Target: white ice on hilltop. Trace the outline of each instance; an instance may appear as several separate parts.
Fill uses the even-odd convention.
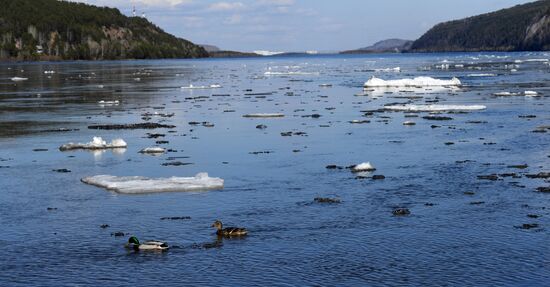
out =
[[[390,80],[385,80],[374,77],[365,82],[364,87],[417,87],[440,86],[461,86],[461,81],[455,77],[450,80],[445,80],[437,79],[429,77],[417,77],[413,79],[407,78],[408,79]]]
[[[421,112],[444,111],[464,111],[479,110],[483,110],[487,107],[483,105],[419,105],[409,104],[407,105],[392,105],[383,107],[385,110],[396,111],[402,111]]]
[[[116,192],[126,194],[137,194],[163,192],[190,191],[202,191],[223,189],[224,185],[224,180],[220,178],[209,177],[207,173],[199,173],[193,177],[180,177],[158,178],[151,178],[139,176],[125,176],[99,175],[82,178],[82,182]]]
[[[12,76],[11,81],[17,82],[24,81],[28,80],[28,78],[20,77],[13,77]]]
[[[127,148],[127,143],[123,139],[117,138],[119,139],[114,139],[109,143],[108,143],[100,137],[93,137],[93,141],[86,143],[70,143],[62,145],[59,149],[62,151],[81,149],[97,150],[100,149],[108,149]]]
[[[365,162],[360,164],[359,164],[352,167],[351,170],[354,172],[358,172],[373,171],[377,169],[369,162]]]
[[[250,113],[252,114],[247,114],[243,115],[243,117],[250,118],[262,118],[279,117],[284,117],[284,114],[280,113]]]

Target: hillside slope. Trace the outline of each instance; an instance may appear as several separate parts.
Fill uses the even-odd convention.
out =
[[[208,53],[203,48],[183,39],[178,38],[165,32],[144,18],[123,16],[118,9],[98,7],[80,3],[52,0],[0,0],[0,55],[0,59],[34,60],[39,59],[89,60],[112,59],[190,58],[207,57]]]
[[[435,26],[413,43],[411,50],[418,52],[468,51],[531,51],[550,50],[550,0],[542,0],[490,13],[459,20],[442,23]]]

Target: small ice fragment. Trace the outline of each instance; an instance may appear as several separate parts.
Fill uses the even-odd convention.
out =
[[[417,77],[413,79],[387,80],[380,79],[380,78],[373,77],[366,82],[365,81],[364,87],[415,87],[438,86],[460,86],[461,84],[460,80],[455,77],[450,80],[446,80],[436,79],[429,77]]]
[[[524,94],[526,96],[537,96],[538,94],[538,92],[534,91],[525,91]]]
[[[13,77],[12,76],[11,81],[17,82],[24,81],[28,80],[28,78],[18,77]]]
[[[62,145],[59,149],[62,151],[65,151],[81,149],[95,150],[104,149],[108,149],[127,148],[127,143],[122,139],[115,139],[108,143],[100,137],[93,137],[93,141],[86,143],[70,143]]]
[[[354,166],[351,168],[352,172],[358,172],[373,171],[377,169],[369,162],[365,162]]]
[[[150,178],[139,176],[125,176],[121,177],[109,175],[99,175],[82,178],[81,181],[85,183],[103,188],[120,193],[127,194],[137,194],[163,192],[188,191],[201,191],[223,189],[224,185],[224,179],[209,177],[207,173],[199,173],[193,177]]]
[[[242,116],[244,117],[249,118],[269,118],[280,117],[284,117],[284,114],[280,113],[254,113],[250,114],[246,114]]]
[[[98,102],[98,104],[103,105],[117,105],[121,102],[117,101],[119,100],[109,101],[102,100]]]
[[[471,74],[467,75],[469,77],[493,77],[497,76],[496,74],[488,73],[479,73],[475,74]]]
[[[43,72],[45,73],[43,74],[53,74],[56,72],[52,70],[47,70]]]
[[[165,153],[165,149],[160,147],[148,147],[141,150],[140,153],[153,154]]]
[[[375,72],[400,72],[401,70],[401,68],[400,67],[396,67],[394,68],[386,68],[378,69],[374,69]]]
[[[217,84],[213,84],[208,86],[195,86],[192,84],[188,85],[190,86],[182,86],[181,89],[214,89],[221,88],[222,86]]]
[[[517,93],[505,92],[496,92],[498,93],[493,93],[494,96],[514,96],[518,95]]]
[[[479,110],[483,110],[487,107],[483,105],[418,105],[410,104],[408,105],[392,105],[383,107],[385,110],[398,111],[424,112],[441,111],[462,111]]]

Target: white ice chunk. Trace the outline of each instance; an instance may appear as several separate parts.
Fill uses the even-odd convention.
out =
[[[538,92],[534,91],[525,91],[524,94],[526,96],[538,96]]]
[[[254,113],[250,114],[246,114],[242,116],[244,117],[249,118],[267,118],[280,117],[284,117],[284,114],[280,113]]]
[[[148,147],[141,150],[140,153],[152,154],[156,154],[163,153],[166,151],[164,148],[160,147]]]
[[[439,86],[460,86],[461,82],[457,77],[453,78],[450,80],[446,80],[436,79],[429,77],[417,77],[413,79],[387,80],[380,79],[380,78],[373,77],[366,82],[365,81],[364,87],[416,87]]]
[[[13,77],[12,76],[11,81],[17,82],[24,81],[28,80],[28,78],[20,77]]]
[[[497,76],[496,74],[488,73],[479,73],[475,74],[471,74],[467,75],[469,77],[493,77]]]
[[[400,72],[401,70],[401,68],[400,67],[396,67],[394,68],[386,68],[378,69],[374,69],[375,72]]]
[[[410,104],[408,105],[395,105],[385,106],[384,109],[394,111],[403,111],[420,112],[443,111],[462,111],[479,110],[483,110],[487,107],[483,105],[418,105]]]
[[[517,93],[507,92],[496,92],[498,93],[493,93],[494,96],[514,96],[518,95]]]
[[[263,74],[266,76],[278,76],[297,75],[319,75],[319,73],[317,72],[306,72],[296,71],[280,72],[268,71]]]
[[[127,194],[137,194],[163,192],[188,191],[201,191],[223,189],[224,185],[224,179],[209,177],[207,173],[199,173],[193,177],[150,178],[139,176],[125,176],[121,177],[109,175],[99,175],[82,178],[81,181],[85,183],[103,188],[120,193]]]
[[[182,86],[181,89],[214,89],[221,88],[222,86],[217,84],[213,84],[208,86],[195,86],[192,84],[188,85],[190,86]]]
[[[369,162],[365,162],[360,164],[359,164],[352,167],[352,172],[356,172],[373,171],[377,169]]]
[[[93,141],[86,143],[70,143],[62,145],[59,149],[62,151],[81,149],[97,150],[102,149],[108,149],[127,148],[127,143],[122,139],[115,139],[108,143],[100,137],[93,137]]]
[[[109,101],[102,100],[98,102],[98,104],[103,105],[118,105],[120,103],[119,100]]]

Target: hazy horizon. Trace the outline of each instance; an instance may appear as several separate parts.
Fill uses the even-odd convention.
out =
[[[489,12],[533,1],[525,0],[452,1],[426,0],[420,3],[403,0],[371,1],[349,0],[343,2],[302,0],[265,0],[253,1],[247,0],[229,1],[163,0],[77,0],[90,4],[118,8],[123,14],[131,15],[134,5],[139,16],[144,12],[149,20],[170,33],[198,44],[214,45],[225,50],[250,51],[259,50],[284,51],[304,51],[308,50],[331,51],[338,51],[365,47],[384,39],[395,38],[415,40],[437,23]]]

